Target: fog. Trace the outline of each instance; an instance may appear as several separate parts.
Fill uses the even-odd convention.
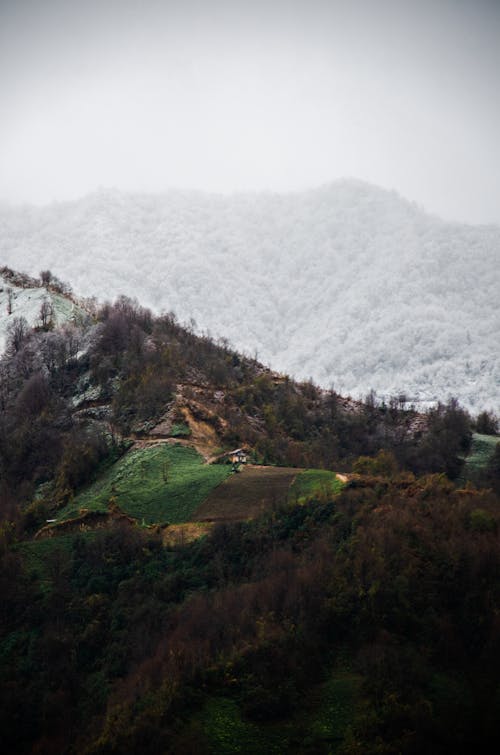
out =
[[[428,215],[394,193],[357,181],[341,181],[304,193],[224,196],[182,191],[156,196],[102,190],[77,201],[60,203],[41,208],[0,208],[0,261],[35,276],[45,268],[72,284],[79,295],[96,296],[102,301],[125,293],[157,312],[172,310],[183,323],[195,319],[197,330],[228,338],[233,346],[296,378],[313,378],[320,385],[363,398],[374,388],[379,397],[403,393],[421,406],[453,396],[474,412],[484,409],[500,410],[500,354],[497,346],[500,329],[500,227],[446,223]],[[5,310],[0,300],[0,332]]]
[[[204,2],[200,1],[64,0],[2,0],[0,12],[0,198],[15,203],[74,199],[102,186],[153,193],[175,187],[220,192],[251,190],[293,191],[308,188],[347,175],[395,189],[442,217],[476,223],[500,223],[500,109],[497,78],[500,67],[500,4],[493,1],[331,1],[321,0]]]

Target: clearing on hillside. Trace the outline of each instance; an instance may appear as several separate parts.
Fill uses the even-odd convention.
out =
[[[22,558],[27,572],[31,579],[39,578],[40,589],[45,592],[51,590],[53,581],[52,568],[54,564],[58,562],[58,552],[69,553],[72,551],[74,542],[76,537],[83,538],[90,542],[95,536],[95,532],[88,531],[68,534],[66,533],[60,535],[56,538],[51,538],[21,542],[16,547]]]
[[[60,511],[58,519],[63,520],[79,515],[80,509],[106,511],[112,503],[116,504],[122,511],[148,524],[169,522],[178,523],[189,521],[194,510],[231,472],[230,466],[208,465],[194,449],[180,445],[162,444],[148,447],[132,449],[121,458],[95,482],[75,497],[73,502]]]
[[[295,711],[279,721],[251,720],[245,715],[236,698],[218,696],[209,698],[202,710],[195,718],[200,727],[209,753],[220,755],[235,755],[240,752],[249,755],[281,755],[285,752],[327,753],[332,755],[338,751],[349,736],[351,727],[361,711],[361,687],[363,679],[360,675],[347,671],[333,671],[326,680],[308,690]],[[297,744],[301,739],[305,746],[298,749]]]
[[[489,435],[474,433],[472,437],[471,449],[465,459],[465,464],[457,482],[464,484],[470,479],[474,480],[475,472],[483,469],[487,466],[495,451],[496,446],[500,441],[500,436]]]
[[[289,498],[293,502],[303,503],[308,499],[315,496],[321,498],[322,496],[329,497],[333,494],[339,493],[345,483],[333,472],[328,470],[314,469],[308,469],[299,473],[291,486]]]
[[[273,506],[287,500],[289,489],[295,478],[302,470],[295,468],[247,465],[244,469],[230,477],[221,485],[210,493],[206,499],[194,512],[192,516],[192,521],[236,521],[254,518]],[[214,469],[220,465],[213,465]],[[231,469],[225,465],[221,467]]]

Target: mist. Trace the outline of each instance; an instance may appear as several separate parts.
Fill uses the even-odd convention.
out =
[[[390,2],[267,1],[235,2],[92,0],[88,2],[9,0],[0,4],[0,198],[12,203],[44,203],[78,198],[102,186],[144,192],[163,192],[171,188],[192,188],[213,192],[302,190],[350,175],[397,191],[444,218],[475,223],[500,223],[500,146],[500,107],[496,81],[500,63],[500,5],[495,2]]]

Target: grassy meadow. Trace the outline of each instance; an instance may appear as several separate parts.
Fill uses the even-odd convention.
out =
[[[345,739],[360,709],[361,676],[350,672],[335,672],[325,681],[311,688],[304,697],[302,707],[292,716],[286,717],[280,722],[256,722],[245,716],[236,699],[229,697],[213,697],[209,699],[197,721],[209,753],[213,755],[235,755],[240,752],[249,755],[261,755],[265,753],[280,755],[284,752],[317,752],[334,754]]]
[[[77,495],[73,501],[60,512],[59,519],[63,520],[78,515],[81,509],[105,511],[113,501],[124,512],[147,524],[158,523],[179,523],[188,521],[195,510],[214,488],[218,486],[231,472],[231,467],[205,464],[203,459],[194,449],[179,445],[159,444],[151,447],[133,449],[124,455],[96,481]]]
[[[344,485],[342,481],[338,479],[335,473],[329,470],[309,469],[304,471],[299,472],[290,488],[289,497],[291,501],[304,502],[313,497],[328,497],[332,494],[339,493]]]
[[[474,480],[477,473],[485,469],[493,455],[496,446],[500,441],[499,436],[474,433],[472,437],[472,442],[470,450],[465,459],[465,464],[457,482],[464,484],[469,480]]]

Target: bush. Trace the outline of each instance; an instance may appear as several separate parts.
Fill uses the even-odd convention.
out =
[[[478,415],[476,422],[476,431],[481,434],[494,435],[498,434],[498,419],[492,412],[484,411]]]
[[[353,471],[358,474],[391,477],[398,473],[398,465],[393,453],[385,450],[380,450],[375,457],[361,456],[354,462]]]
[[[493,516],[483,509],[477,508],[470,513],[469,522],[470,529],[475,532],[495,532],[497,528],[496,522]]]

